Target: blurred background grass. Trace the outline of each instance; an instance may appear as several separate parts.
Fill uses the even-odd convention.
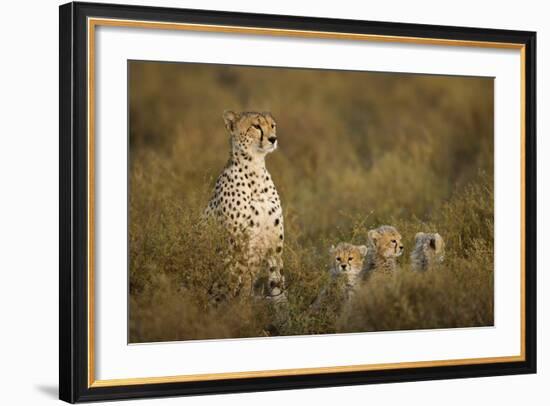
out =
[[[313,334],[339,332],[480,326],[493,325],[493,78],[485,78],[295,69],[133,61],[129,63],[130,185],[129,268],[130,298],[130,342],[259,336],[273,334]],[[285,217],[285,268],[289,297],[289,317],[275,333],[267,327],[271,311],[262,304],[231,301],[214,310],[206,303],[210,285],[225,278],[223,263],[224,232],[213,225],[198,227],[197,220],[208,201],[215,180],[228,159],[229,141],[221,116],[224,110],[270,111],[277,121],[279,149],[267,157],[267,165],[281,198]],[[349,312],[343,316],[336,297],[326,309],[313,313],[309,306],[328,279],[328,246],[343,241],[365,244],[368,229],[385,223],[396,226],[404,237],[405,255],[400,258],[401,270],[397,276],[370,279]],[[410,271],[408,261],[416,231],[438,231],[446,241],[447,254],[444,269],[419,275]]]

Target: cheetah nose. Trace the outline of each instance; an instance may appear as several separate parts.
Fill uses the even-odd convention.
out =
[[[404,248],[404,247],[402,244],[400,247],[400,250],[403,250]]]
[[[347,266],[346,264],[342,264],[341,266],[343,270],[344,269],[345,270]]]
[[[276,141],[278,139],[274,136],[272,136],[268,138],[268,141],[272,143],[273,145]]]

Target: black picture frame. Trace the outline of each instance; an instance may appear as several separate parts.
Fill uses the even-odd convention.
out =
[[[59,398],[68,402],[76,402],[151,397],[244,392],[442,379],[536,373],[536,106],[536,32],[348,20],[151,7],[85,3],[68,3],[60,7],[60,30],[59,39],[60,61],[60,102],[59,109],[60,141],[59,174],[60,188],[59,315],[60,319],[59,340]],[[94,17],[169,22],[349,33],[519,44],[524,47],[525,67],[524,93],[525,167],[524,207],[525,211],[524,306],[525,359],[521,361],[353,372],[326,373],[189,382],[157,383],[100,387],[90,387],[88,377],[88,282],[87,278],[88,250],[87,238],[88,233],[87,212],[89,199],[87,187],[87,126],[88,122],[87,97],[87,17]]]

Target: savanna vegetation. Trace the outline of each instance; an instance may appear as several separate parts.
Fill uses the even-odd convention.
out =
[[[129,194],[129,341],[134,342],[346,332],[485,326],[493,324],[493,79],[485,78],[225,66],[221,65],[179,64],[133,61],[129,67],[129,143],[130,147]],[[209,305],[209,289],[226,278],[227,233],[216,224],[199,222],[215,181],[229,156],[229,140],[221,117],[224,110],[271,111],[277,122],[279,148],[267,157],[267,165],[282,200],[285,223],[284,270],[288,292],[288,310],[285,320],[275,332],[269,327],[273,309],[261,301],[234,299],[217,306]],[[372,275],[344,313],[336,291],[321,309],[311,310],[311,304],[329,280],[329,246],[344,241],[365,245],[368,230],[383,224],[395,225],[403,236],[405,254],[399,258],[400,270],[393,275]],[[446,240],[446,260],[439,269],[417,274],[410,269],[409,258],[417,231],[438,232]]]

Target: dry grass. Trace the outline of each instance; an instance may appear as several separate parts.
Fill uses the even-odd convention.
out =
[[[221,115],[224,109],[271,111],[278,123],[279,149],[267,158],[267,165],[281,197],[285,220],[284,260],[289,299],[288,319],[276,334],[299,334],[406,329],[482,326],[493,324],[493,79],[354,72],[346,72],[133,62],[130,67],[130,342],[259,336],[274,333],[269,327],[270,308],[259,302],[230,301],[215,309],[208,304],[208,292],[213,282],[227,283],[227,235],[215,225],[197,222],[209,198],[213,183],[224,165],[230,150]],[[332,290],[326,305],[316,312],[309,308],[321,289],[328,283],[328,247],[340,241],[365,243],[368,229],[383,224],[394,224],[404,237],[405,255],[400,258],[400,272],[393,277],[371,277],[349,311],[343,312],[336,288]],[[446,263],[436,271],[418,275],[409,270],[408,258],[416,231],[438,231],[446,241]]]

